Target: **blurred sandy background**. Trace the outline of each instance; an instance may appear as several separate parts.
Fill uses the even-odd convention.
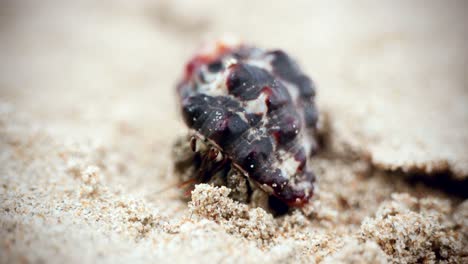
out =
[[[424,258],[456,262],[466,261],[467,210],[466,191],[468,172],[468,31],[466,15],[467,1],[276,1],[118,1],[26,1],[2,0],[0,4],[0,178],[1,262],[91,262],[158,261],[165,262],[193,260],[214,262],[295,261],[338,261],[340,257],[371,262],[399,261],[420,262]],[[174,182],[169,170],[171,145],[176,136],[184,134],[186,128],[179,119],[173,86],[182,72],[184,63],[202,42],[230,32],[262,48],[282,48],[296,58],[318,85],[318,102],[325,121],[326,149],[314,162],[320,181],[311,216],[298,216],[274,220],[266,216],[241,218],[229,199],[220,197],[221,208],[246,221],[245,226],[238,227],[231,220],[209,213],[208,207],[189,207],[177,198],[177,190],[155,196],[156,191]],[[443,178],[449,182],[448,188],[422,182],[408,182],[406,177],[415,173],[424,178]],[[395,212],[393,222],[401,221],[402,229],[388,231],[382,223],[390,206]],[[207,187],[199,192],[199,198],[212,192],[222,196],[222,192]],[[406,226],[414,220],[421,229]],[[271,226],[260,232],[261,222]],[[462,186],[456,193],[449,186]],[[243,208],[252,216],[253,209]],[[410,197],[395,194],[408,192]]]

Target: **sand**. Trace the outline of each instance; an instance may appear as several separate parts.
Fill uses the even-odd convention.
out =
[[[10,1],[0,2],[0,199],[0,263],[96,263],[148,262],[247,263],[259,262],[282,263],[414,263],[421,262],[468,263],[468,202],[466,194],[468,171],[468,94],[466,73],[468,58],[464,45],[468,39],[463,1],[399,1],[385,4],[360,1],[333,3],[328,2],[290,1],[273,5],[268,1],[231,2],[211,1],[69,1]],[[198,184],[189,203],[181,198],[172,169],[171,152],[173,142],[187,131],[178,114],[174,90],[185,61],[201,42],[225,33],[230,32],[264,48],[282,48],[297,58],[318,85],[317,102],[321,111],[321,131],[325,143],[320,153],[310,161],[318,177],[316,193],[310,205],[277,218],[260,208],[253,208],[228,198],[230,189]]]

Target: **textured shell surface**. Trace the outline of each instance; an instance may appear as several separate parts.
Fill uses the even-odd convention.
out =
[[[311,79],[302,72],[297,63],[284,52],[280,50],[267,51],[240,43],[232,43],[224,41],[216,41],[204,47],[187,63],[184,75],[177,87],[183,118],[187,126],[220,150],[233,164],[262,189],[291,206],[301,206],[309,200],[313,193],[315,176],[307,164],[307,158],[317,150],[317,144],[315,138],[318,115],[314,101],[315,95],[315,88]]]

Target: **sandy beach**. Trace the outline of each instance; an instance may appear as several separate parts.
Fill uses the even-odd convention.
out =
[[[393,1],[389,3],[365,1],[244,1],[124,1],[23,1],[5,0],[0,5],[0,263],[325,263],[468,263],[468,52],[467,1]],[[203,184],[197,185],[188,202],[181,197],[173,171],[172,149],[175,139],[188,133],[177,106],[175,86],[183,72],[185,63],[201,44],[226,34],[238,36],[246,42],[268,49],[281,48],[293,56],[317,85],[317,103],[320,113],[320,133],[324,140],[320,152],[309,160],[317,177],[316,192],[309,205],[276,218],[264,210],[234,201],[228,197],[230,189]]]

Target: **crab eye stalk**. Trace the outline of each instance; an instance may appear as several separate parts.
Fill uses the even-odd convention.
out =
[[[213,161],[220,162],[223,158],[222,152],[217,149],[213,147],[209,150],[208,154],[208,158]]]

